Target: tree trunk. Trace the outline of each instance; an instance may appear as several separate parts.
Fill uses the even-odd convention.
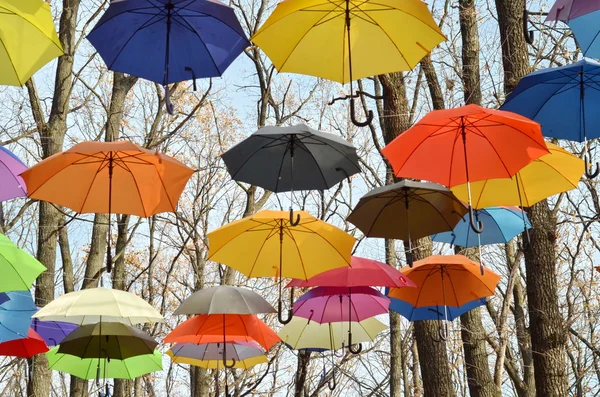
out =
[[[305,394],[306,377],[307,379],[308,368],[310,361],[311,351],[301,351],[298,353],[297,368],[296,376],[295,380],[294,397],[303,397]]]
[[[536,390],[537,395],[547,397],[567,395],[568,383],[566,368],[566,333],[563,319],[559,311],[557,289],[555,253],[556,221],[545,200],[530,208],[528,212],[533,229],[529,231],[530,241],[525,243],[525,260],[527,277],[527,293]],[[530,71],[527,48],[523,30],[523,18],[524,0],[495,0],[498,14],[504,71],[504,83],[505,93],[509,93],[516,85],[520,79]]]
[[[477,13],[474,0],[459,0],[459,15],[462,43],[462,73],[463,89],[465,104],[474,104],[481,105],[482,100],[482,96],[480,84],[479,45],[477,18]]]

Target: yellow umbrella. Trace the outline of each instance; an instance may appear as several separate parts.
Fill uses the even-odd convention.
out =
[[[225,367],[223,364],[223,360],[203,360],[173,355],[173,351],[169,350],[165,353],[170,357],[173,362],[181,364],[186,364],[208,369],[215,369],[234,368],[249,369],[256,365],[269,362],[265,355],[261,355],[241,360],[229,361],[226,363],[230,366]]]
[[[513,178],[492,179],[471,183],[472,207],[478,209],[497,206],[514,206],[529,207],[536,203],[553,195],[576,188],[585,168],[582,160],[558,146],[547,142],[550,153],[535,160],[515,174]],[[460,200],[467,201],[468,197],[467,184],[452,187],[452,191]]]
[[[63,54],[63,50],[55,29],[49,4],[41,0],[0,0],[0,40],[2,44],[0,48],[0,84],[4,85],[21,86],[38,70],[51,60]]]
[[[385,73],[410,70],[437,45],[446,39],[434,20],[425,3],[419,0],[287,0],[278,4],[273,13],[250,39],[263,50],[280,72],[292,72],[324,78],[342,83],[350,82],[352,95],[352,80]],[[351,108],[354,103],[351,97]]]
[[[264,210],[253,215],[228,224],[208,234],[209,242],[208,260],[222,263],[239,271],[249,277],[259,277],[294,278],[306,280],[315,275],[339,267],[350,266],[351,253],[355,238],[338,228],[316,218],[304,211],[300,211],[300,223],[295,226],[290,225],[289,212]],[[282,283],[280,279],[279,284],[279,318],[282,323],[286,323],[281,316],[282,300]]]

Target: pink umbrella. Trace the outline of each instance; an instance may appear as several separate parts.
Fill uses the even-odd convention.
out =
[[[415,287],[415,284],[407,278],[399,271],[393,267],[384,263],[369,259],[353,256],[351,259],[351,267],[346,267],[333,269],[319,274],[307,280],[293,279],[286,287],[311,287],[315,286],[338,287],[363,287],[367,286],[400,287]]]

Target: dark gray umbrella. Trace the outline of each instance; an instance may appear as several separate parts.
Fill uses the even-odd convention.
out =
[[[409,243],[409,251],[407,255],[407,261],[412,267],[412,253],[409,241],[445,231],[451,231],[467,212],[467,207],[455,197],[449,189],[437,184],[406,180],[374,189],[361,198],[359,202],[347,219],[360,229],[365,236],[405,240]]]
[[[260,129],[222,155],[228,170],[234,180],[249,183],[277,193],[298,190],[326,190],[350,176],[360,172],[356,150],[354,146],[335,135],[318,131],[303,124],[288,127],[268,126]]]
[[[222,285],[197,291],[181,303],[180,307],[175,311],[175,315],[212,314],[246,314],[273,313],[277,312],[267,301],[258,294],[250,290],[237,287]]]

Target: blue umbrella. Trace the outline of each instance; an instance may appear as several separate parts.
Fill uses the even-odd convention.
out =
[[[18,339],[26,338],[32,322],[31,316],[38,310],[29,291],[14,291],[4,293],[9,299],[0,304],[0,343]]]
[[[526,215],[521,210],[516,207],[491,207],[477,211],[479,217],[486,225],[485,230],[480,234],[475,233],[471,228],[468,216],[462,218],[452,231],[435,234],[431,236],[433,241],[447,243],[457,245],[463,247],[472,247],[481,245],[507,243],[519,234],[525,231],[525,227],[530,228],[532,227]]]
[[[221,76],[226,69],[243,51],[250,44],[232,8],[216,0],[128,0],[126,1],[112,1],[108,9],[88,36],[89,40],[111,70],[134,75],[164,85],[186,80]]]
[[[529,118],[541,124],[544,136],[554,138],[582,142],[600,137],[600,131],[597,127],[600,123],[600,114],[597,110],[600,105],[600,62],[585,59],[562,67],[543,69],[532,73],[522,78],[517,86],[507,98],[501,109],[517,113]],[[599,169],[592,173],[586,169],[586,174],[590,177],[597,176]]]
[[[410,321],[427,320],[446,320],[451,321],[463,314],[471,310],[480,306],[485,305],[485,298],[476,299],[459,307],[451,306],[428,306],[416,308],[409,303],[395,298],[391,298],[390,310],[398,313]]]

